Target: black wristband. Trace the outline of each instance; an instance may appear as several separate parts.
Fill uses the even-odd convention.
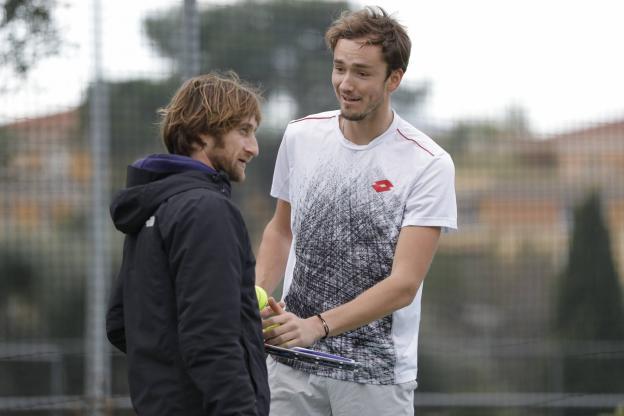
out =
[[[317,314],[316,316],[318,317],[322,324],[324,329],[325,334],[324,335],[321,339],[326,339],[328,336],[330,331],[329,327],[327,323],[321,315],[322,314]]]

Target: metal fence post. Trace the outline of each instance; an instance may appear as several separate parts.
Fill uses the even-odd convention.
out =
[[[108,89],[104,81],[102,58],[102,20],[100,0],[93,0],[93,70],[94,78],[90,93],[89,130],[91,151],[92,173],[91,206],[89,220],[91,247],[92,253],[87,265],[86,304],[86,345],[85,382],[87,402],[89,414],[96,416],[103,415],[106,407],[106,401],[110,393],[110,362],[109,349],[105,334],[105,312],[109,277],[109,260],[107,255],[109,242],[107,215],[109,180],[109,104]]]
[[[181,44],[181,48],[182,52],[180,74],[183,80],[187,79],[198,74],[200,70],[200,59],[199,18],[196,0],[184,0]]]

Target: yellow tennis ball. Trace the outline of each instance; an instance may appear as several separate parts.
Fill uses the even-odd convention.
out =
[[[264,309],[268,304],[268,296],[265,290],[261,287],[256,285],[255,288],[257,298],[259,307],[260,310]]]
[[[279,326],[279,324],[274,324],[268,327],[263,329],[263,333]]]

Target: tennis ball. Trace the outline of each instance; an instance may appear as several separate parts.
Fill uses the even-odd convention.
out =
[[[255,288],[257,298],[259,307],[260,310],[264,309],[268,304],[268,296],[265,290],[261,287],[256,285]]]

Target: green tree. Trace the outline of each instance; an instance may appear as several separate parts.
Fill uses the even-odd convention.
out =
[[[564,359],[564,387],[566,391],[603,393],[608,392],[621,392],[624,387],[624,369],[622,359],[608,359],[600,354],[610,349],[608,342],[624,340],[624,314],[621,289],[610,247],[609,234],[603,218],[600,198],[597,193],[593,193],[575,210],[573,231],[570,246],[568,263],[560,278],[555,320],[556,330],[562,342],[563,349],[566,353]]]
[[[56,0],[0,0],[0,67],[19,77],[25,77],[30,69],[43,58],[57,54],[61,45],[61,37],[54,16],[55,9],[59,6]],[[7,87],[7,81],[3,80],[1,90]]]
[[[24,316],[31,317],[30,311],[36,310],[32,296],[35,284],[35,269],[22,254],[8,248],[3,244],[0,248],[0,283],[0,320],[3,324],[0,328],[0,338],[18,338],[25,335],[30,335],[34,332],[33,323],[23,318]]]
[[[264,2],[254,1],[245,1],[230,5],[203,9],[200,16],[201,71],[234,69],[242,78],[261,85],[269,99],[275,94],[288,94],[296,103],[295,114],[299,116],[336,108],[336,102],[330,81],[331,56],[324,42],[324,32],[330,24],[342,11],[350,9],[349,3],[342,1],[334,2],[273,0]],[[146,20],[146,31],[162,55],[175,60],[180,52],[178,11],[155,15]],[[410,89],[405,86],[396,95],[395,105],[407,107],[419,104],[425,95],[426,87]]]
[[[592,193],[575,211],[573,232],[570,247],[568,264],[561,277],[559,297],[557,304],[556,324],[559,335],[570,340],[624,340],[624,312],[620,285],[611,251],[609,235],[603,219],[600,199],[597,193]]]
[[[113,179],[113,188],[117,189],[125,183],[125,167],[138,158],[150,153],[161,153],[165,149],[160,140],[158,109],[165,106],[179,85],[179,79],[170,78],[163,80],[127,80],[108,83],[109,104],[110,148]],[[88,135],[89,115],[89,103],[94,93],[89,89],[86,102],[81,106],[81,123],[84,135]]]

